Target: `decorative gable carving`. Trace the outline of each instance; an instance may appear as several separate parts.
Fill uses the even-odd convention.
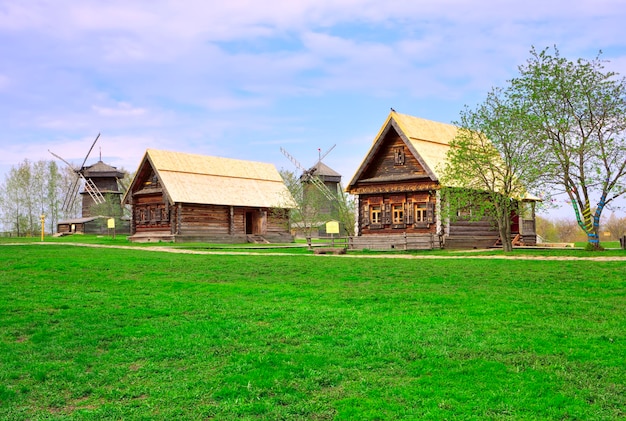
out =
[[[413,155],[404,141],[392,126],[384,136],[377,150],[369,161],[369,164],[363,173],[359,181],[376,182],[387,182],[400,181],[410,179],[420,179],[428,176],[424,168]]]

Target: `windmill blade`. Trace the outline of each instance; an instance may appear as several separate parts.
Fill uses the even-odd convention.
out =
[[[280,147],[281,152],[293,163],[296,167],[304,172],[305,172],[309,171],[305,169],[292,155],[287,152],[284,148]]]
[[[329,201],[333,201],[337,200],[337,198],[328,187],[321,181],[319,177],[315,176],[311,176],[309,180],[310,181],[316,186]]]
[[[336,144],[335,144],[323,154],[320,155],[318,162],[321,162],[336,146]]]
[[[80,169],[82,169],[84,166],[90,154],[94,147],[100,136],[100,133],[98,133],[98,134],[91,146],[88,152],[83,161],[83,162],[79,168]]]
[[[70,186],[68,190],[63,203],[62,210],[65,212],[69,211],[72,208],[73,202],[77,194],[80,187],[80,179],[77,175],[73,182]]]
[[[62,161],[71,169],[76,172],[77,171],[72,164],[67,161],[58,155],[49,150],[48,151],[48,152],[58,159]]]

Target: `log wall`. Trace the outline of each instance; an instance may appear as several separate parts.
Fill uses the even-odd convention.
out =
[[[362,249],[387,251],[396,250],[430,250],[440,248],[439,238],[436,235],[429,233],[427,234],[394,234],[358,236],[350,237],[349,242],[349,248],[353,250],[364,250]]]

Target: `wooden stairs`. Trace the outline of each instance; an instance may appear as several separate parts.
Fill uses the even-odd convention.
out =
[[[263,236],[254,234],[255,235],[247,235],[247,241],[248,243],[261,244],[270,244],[270,242],[266,239]]]

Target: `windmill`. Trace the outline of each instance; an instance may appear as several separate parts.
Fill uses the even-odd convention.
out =
[[[321,192],[328,203],[330,212],[336,218],[346,225],[347,217],[351,212],[345,198],[341,184],[341,175],[325,165],[322,161],[337,145],[334,145],[323,154],[318,148],[319,153],[317,162],[313,166],[306,168],[294,157],[281,147],[280,150],[302,173],[299,178],[302,183],[306,185],[311,185]]]
[[[64,162],[74,173],[74,177],[66,194],[63,204],[62,209],[64,212],[68,212],[72,207],[72,205],[79,191],[81,184],[84,184],[84,192],[89,195],[93,203],[98,204],[104,203],[105,199],[101,192],[90,177],[85,177],[85,172],[87,168],[84,166],[89,156],[100,136],[100,134],[98,134],[87,153],[80,167],[75,167],[66,160],[49,150],[47,151],[58,159]],[[83,214],[85,210],[85,206],[83,206]]]
[[[330,149],[323,154],[320,153],[317,163],[308,169],[302,166],[297,159],[287,152],[284,148],[280,148],[281,152],[300,170],[302,171],[302,175],[300,176],[300,180],[305,183],[310,183],[320,190],[321,193],[331,202],[337,200],[337,193],[333,193],[329,187],[324,182],[319,173],[322,161],[335,147],[337,145],[333,145]]]

